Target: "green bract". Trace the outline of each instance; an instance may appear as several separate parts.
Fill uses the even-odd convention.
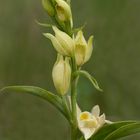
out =
[[[55,14],[55,9],[53,5],[51,0],[42,0],[42,4],[44,8],[48,13],[50,16],[54,16]]]

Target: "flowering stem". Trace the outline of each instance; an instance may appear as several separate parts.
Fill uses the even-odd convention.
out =
[[[85,140],[83,136],[79,139],[81,140]]]
[[[76,103],[77,89],[77,87],[78,77],[74,77],[74,80],[73,78],[71,85],[72,83],[71,88],[71,96],[72,110],[72,117],[73,121],[72,126],[72,133],[71,131],[72,134],[72,138],[73,136],[72,140],[76,140],[77,134],[77,116]]]
[[[61,96],[62,100],[62,103],[64,107],[65,111],[65,113],[66,111],[69,119],[68,120],[71,125],[72,121],[71,114],[69,107],[65,96]]]
[[[72,112],[72,119],[71,134],[71,139],[73,140],[77,140],[77,114],[76,103],[77,89],[77,85],[79,77],[77,76],[72,75],[71,82],[71,98]],[[75,59],[73,56],[72,63],[72,73],[74,73],[77,69],[76,62],[75,64]]]

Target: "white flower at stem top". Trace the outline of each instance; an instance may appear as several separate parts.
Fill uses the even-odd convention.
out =
[[[55,26],[52,26],[54,33],[55,31],[55,36],[49,33],[44,33],[44,36],[50,39],[53,45],[57,52],[64,56],[68,56],[72,57],[74,52],[75,45],[74,41],[69,35],[64,32],[60,30]]]
[[[78,126],[81,132],[83,133],[85,140],[87,140],[96,132],[104,125],[106,121],[105,118],[105,114],[100,115],[100,109],[98,105],[97,105],[93,107],[91,112],[87,112],[87,111],[82,112],[78,106],[77,107],[77,116]]]
[[[93,48],[93,36],[90,36],[89,40],[88,38],[88,43],[85,39],[82,31],[80,30],[77,34],[75,38],[75,52],[76,62],[78,66],[80,66],[87,62],[90,58],[92,54]]]

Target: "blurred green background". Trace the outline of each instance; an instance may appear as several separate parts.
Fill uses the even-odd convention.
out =
[[[83,25],[86,20],[85,36],[88,37],[93,33],[95,38],[94,47],[94,51],[91,59],[88,63],[84,65],[84,68],[94,75],[104,90],[104,94],[97,92],[86,79],[81,79],[78,90],[78,101],[82,110],[90,110],[93,105],[100,104],[102,112],[105,112],[109,119],[114,121],[127,119],[130,120],[140,120],[140,40],[140,20],[139,16],[140,10],[140,1],[138,0],[87,0],[72,0],[72,7],[74,14],[74,21],[76,27]],[[51,71],[56,58],[56,54],[50,42],[42,34],[42,32],[48,32],[48,29],[40,27],[35,23],[35,19],[44,22],[50,22],[46,12],[42,8],[40,0],[23,0],[25,1],[16,0],[12,1],[8,0],[1,0],[0,3],[0,88],[9,85],[31,85],[38,86],[49,89],[47,90],[55,91],[51,77]],[[0,140],[69,140],[69,129],[68,124],[64,117],[53,107],[49,104],[36,97],[26,94],[22,95],[15,93],[11,94],[5,94],[0,96]],[[140,139],[140,134],[129,138],[125,138],[124,140],[129,140],[133,139],[138,140]]]

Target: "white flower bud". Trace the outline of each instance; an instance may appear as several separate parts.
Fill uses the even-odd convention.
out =
[[[52,4],[51,0],[42,0],[42,4],[44,8],[48,13],[50,16],[54,16],[55,14],[55,9],[53,5]]]
[[[63,22],[66,21],[71,21],[72,17],[71,9],[67,2],[63,0],[56,0],[56,4],[57,2],[56,7],[57,15],[59,20]]]
[[[71,68],[69,63],[69,59],[67,58],[65,58],[65,61],[62,55],[58,54],[57,60],[53,68],[52,74],[54,85],[56,89],[59,94],[64,95],[68,92],[70,84],[71,76]]]
[[[53,26],[53,29],[55,33],[55,36],[53,36],[53,35],[49,33],[45,33],[44,35],[51,40],[54,47],[57,51],[59,53],[65,56],[70,56],[71,58],[74,52],[75,44],[73,39],[68,35],[64,32],[63,32],[60,30],[55,26]]]
[[[93,48],[92,44],[93,40],[93,36],[90,37],[88,41],[88,44],[86,41],[83,35],[83,32],[81,31],[79,31],[76,36],[75,41],[75,52],[76,62],[78,66],[81,66],[82,65],[89,60],[92,54]]]

